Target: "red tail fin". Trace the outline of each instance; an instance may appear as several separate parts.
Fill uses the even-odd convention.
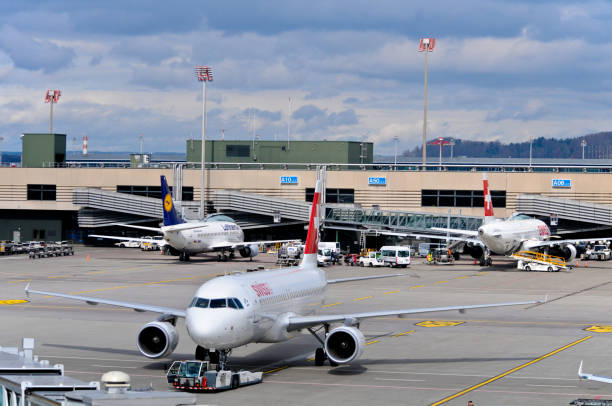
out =
[[[485,221],[492,219],[494,217],[492,201],[488,182],[487,175],[486,172],[483,176],[483,187],[484,203],[484,207]]]
[[[304,253],[304,258],[302,262],[302,266],[306,265],[311,266],[317,266],[318,239],[319,231],[318,223],[319,219],[318,217],[319,213],[318,213],[320,205],[320,181],[317,180],[315,188],[310,216],[307,238]]]

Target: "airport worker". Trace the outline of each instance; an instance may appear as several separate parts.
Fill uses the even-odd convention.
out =
[[[474,406],[473,402],[471,400],[469,401],[468,402],[468,406]]]

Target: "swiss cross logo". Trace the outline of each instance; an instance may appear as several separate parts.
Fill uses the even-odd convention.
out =
[[[258,297],[267,296],[271,295],[272,291],[270,287],[269,287],[267,283],[258,283],[260,284],[255,284],[251,285],[252,289],[254,290]]]
[[[545,225],[539,225],[538,228],[540,236],[545,236],[549,235],[549,231],[547,226]]]

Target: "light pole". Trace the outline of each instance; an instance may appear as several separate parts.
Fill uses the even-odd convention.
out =
[[[533,137],[530,137],[529,140],[529,167],[533,166],[532,165],[532,145]]]
[[[1,146],[2,142],[4,139],[1,135],[0,137],[0,166],[2,166],[2,150]]]
[[[289,97],[288,102],[288,108],[287,127],[287,137],[288,135],[287,142],[287,150],[291,149],[290,148],[290,127],[292,111],[292,101],[291,97]]]
[[[206,204],[205,197],[206,199],[205,190],[205,151],[206,129],[206,83],[213,80],[213,77],[211,68],[207,66],[196,66],[195,69],[198,81],[203,82],[203,98],[202,125],[201,158],[201,193],[200,197],[201,201],[200,210],[201,219],[205,217]]]
[[[144,154],[143,153],[143,134],[140,134],[139,137],[139,145],[140,155]]]
[[[451,143],[442,137],[438,137],[435,141],[431,142],[430,145],[439,145],[440,152],[439,157],[439,162],[440,168],[442,165],[442,148],[444,145],[448,145]]]
[[[61,95],[61,91],[59,90],[47,90],[45,101],[46,103],[50,103],[50,134],[53,134],[53,104],[58,102]]]
[[[455,139],[454,138],[450,138],[450,140],[449,144],[451,148],[451,150],[450,159],[453,160],[453,151],[455,143]]]
[[[585,147],[587,146],[587,142],[584,138],[581,142],[582,152],[582,158],[584,161],[585,157]]]
[[[419,52],[425,52],[424,87],[424,104],[423,139],[423,145],[422,162],[423,166],[426,165],[426,156],[427,134],[427,94],[428,65],[428,53],[433,51],[435,44],[435,38],[421,38],[419,48]]]

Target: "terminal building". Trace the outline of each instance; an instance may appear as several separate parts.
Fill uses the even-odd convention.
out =
[[[357,245],[365,236],[388,232],[422,231],[432,226],[475,229],[481,224],[483,211],[482,175],[487,172],[496,216],[503,217],[519,212],[538,217],[549,223],[552,215],[557,234],[597,236],[612,226],[612,160],[575,160],[473,159],[433,160],[424,166],[417,160],[374,158],[373,144],[347,141],[215,141],[206,142],[206,212],[224,212],[237,220],[250,238],[271,238],[303,236],[318,165],[325,168],[325,192],[324,238]],[[0,239],[41,240],[84,240],[90,234],[117,230],[116,223],[159,224],[162,217],[160,183],[160,175],[165,175],[175,189],[172,193],[185,218],[194,219],[200,217],[201,175],[201,141],[187,140],[184,159],[160,160],[149,154],[133,154],[110,160],[84,156],[66,157],[65,134],[23,134],[22,166],[0,168]]]

